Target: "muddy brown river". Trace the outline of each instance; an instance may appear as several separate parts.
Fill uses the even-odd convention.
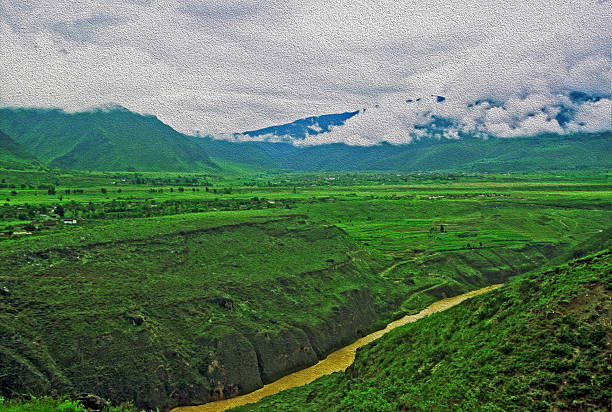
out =
[[[286,376],[265,386],[260,389],[250,393],[232,398],[208,403],[202,405],[177,407],[170,412],[217,412],[243,405],[256,402],[267,396],[272,395],[291,388],[308,384],[320,377],[334,372],[343,371],[353,363],[357,349],[379,338],[388,332],[398,327],[418,320],[431,314],[443,311],[462,302],[467,299],[488,292],[503,285],[498,284],[453,297],[444,299],[436,302],[414,315],[408,315],[390,323],[384,329],[371,333],[344,347],[330,354],[324,359],[312,366]]]

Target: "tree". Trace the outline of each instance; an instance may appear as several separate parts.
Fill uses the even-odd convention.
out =
[[[444,225],[440,225],[440,231],[442,234],[445,230]]]
[[[102,194],[106,194],[107,193],[107,189],[105,188],[101,188],[101,192]]]
[[[61,217],[63,218],[65,214],[65,211],[62,205],[60,203],[55,209],[55,213]]]

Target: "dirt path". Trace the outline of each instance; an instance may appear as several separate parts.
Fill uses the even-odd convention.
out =
[[[216,412],[258,401],[263,398],[294,387],[305,385],[322,376],[344,370],[353,363],[357,349],[379,338],[391,330],[403,325],[416,321],[431,314],[443,311],[469,298],[488,292],[501,286],[501,283],[442,300],[436,302],[414,315],[408,315],[387,325],[385,329],[374,332],[359,339],[353,343],[332,353],[325,359],[312,366],[286,376],[253,392],[230,399],[222,400],[196,406],[177,407],[171,412]]]

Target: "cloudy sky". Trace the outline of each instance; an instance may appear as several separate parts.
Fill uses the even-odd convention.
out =
[[[333,132],[312,137],[311,143],[338,141],[367,144],[383,140],[405,142],[416,123],[428,113],[453,119],[459,129],[483,129],[504,137],[545,131],[600,130],[611,129],[612,2],[583,0],[508,1],[414,0],[406,3],[394,0],[347,1],[143,0],[72,1],[68,0],[0,0],[0,105],[58,107],[73,111],[113,102],[142,113],[154,114],[180,131],[218,134],[256,129],[314,115],[369,108]],[[561,105],[572,106],[567,96],[572,89],[605,98],[573,107],[573,119],[562,128],[554,118]],[[437,104],[431,95],[446,96],[444,104]],[[478,99],[496,102],[467,107]],[[406,99],[424,97],[419,103],[407,104]]]

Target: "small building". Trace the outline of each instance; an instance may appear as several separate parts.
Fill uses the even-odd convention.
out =
[[[12,233],[13,236],[21,236],[30,235],[33,233],[25,230],[17,230]]]
[[[77,222],[77,220],[75,219],[67,219],[63,220],[63,223],[66,224],[76,224]]]

